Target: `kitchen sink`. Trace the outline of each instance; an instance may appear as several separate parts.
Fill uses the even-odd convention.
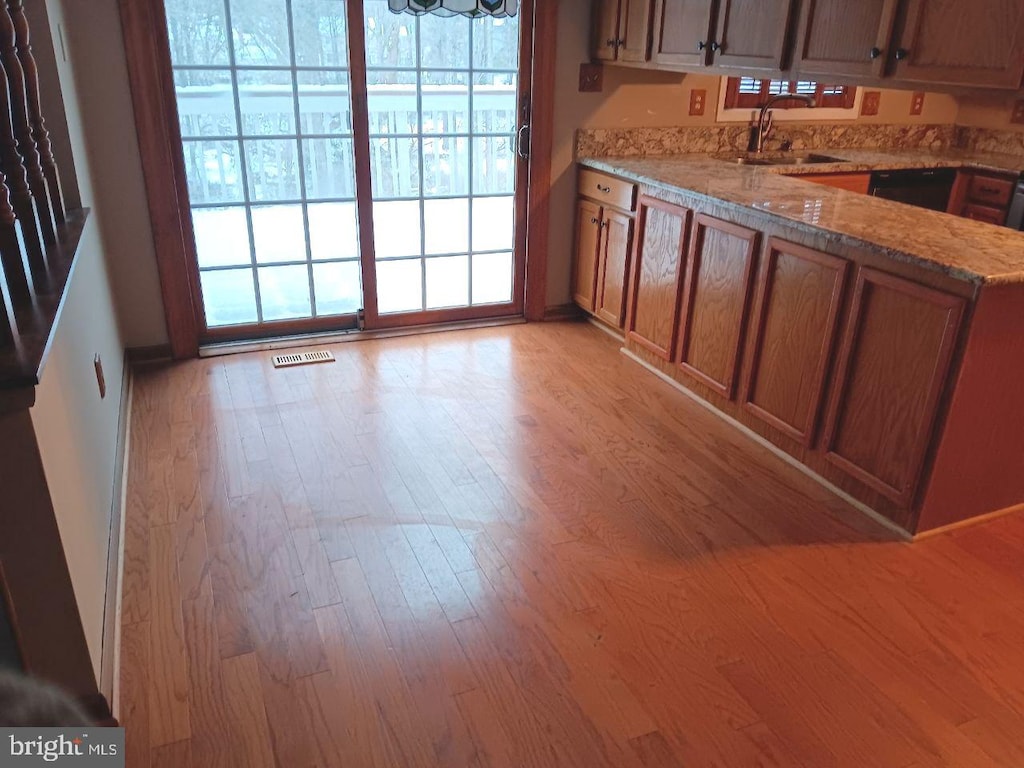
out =
[[[841,163],[850,162],[844,159],[822,154],[812,153],[780,153],[759,155],[754,153],[718,154],[714,158],[740,165],[753,165],[757,166],[772,165],[795,165]]]

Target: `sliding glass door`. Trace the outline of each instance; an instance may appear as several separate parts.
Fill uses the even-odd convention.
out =
[[[196,249],[197,270],[207,338],[249,337],[356,326],[361,309],[369,328],[514,313],[522,309],[522,258],[515,247],[517,178],[524,172],[515,145],[521,103],[519,91],[520,19],[395,15],[384,0],[166,0],[169,37]],[[366,54],[349,61],[350,48]],[[349,18],[361,22],[350,31]]]
[[[516,163],[515,145],[518,102],[519,25],[517,18],[478,18],[396,15],[389,11],[387,0],[365,0],[364,13],[377,306],[380,315],[408,313],[413,316],[433,311],[511,304],[513,300]]]

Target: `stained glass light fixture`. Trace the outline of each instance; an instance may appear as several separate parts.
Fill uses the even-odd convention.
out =
[[[472,17],[481,17],[486,16],[501,17],[516,16],[518,9],[518,0],[389,0],[390,10],[395,13],[408,13],[416,15],[433,14],[444,16],[462,15]]]

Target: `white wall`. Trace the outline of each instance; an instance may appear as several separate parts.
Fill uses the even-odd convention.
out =
[[[77,183],[82,202],[93,210],[85,229],[31,415],[93,665],[98,680],[102,651],[109,536],[116,470],[125,342],[154,345],[165,338],[158,286],[153,284],[152,246],[124,72],[115,0],[49,0],[33,7],[33,40],[51,108],[50,131],[61,129],[54,142],[68,171],[63,178]],[[96,354],[101,356],[107,387],[106,397],[101,400],[92,363]],[[63,30],[68,57],[61,51],[59,28]],[[58,83],[64,103],[51,98]],[[118,93],[118,62],[123,93]],[[90,31],[98,37],[88,41]]]
[[[63,38],[66,59],[57,45],[57,60],[72,141],[72,148],[80,180],[83,206],[94,208],[112,283],[121,333],[128,348],[166,344],[167,334],[142,168],[138,148],[117,0],[46,0],[54,41]]]
[[[95,219],[87,223],[70,286],[31,414],[75,594],[95,672],[99,681],[111,511],[115,494],[114,481],[123,368],[123,347],[114,312],[104,255]],[[100,399],[93,363],[95,353],[101,356],[107,387],[106,398]]]

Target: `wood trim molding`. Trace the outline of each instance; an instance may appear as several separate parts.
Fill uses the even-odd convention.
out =
[[[550,214],[551,157],[553,145],[554,110],[554,89],[557,49],[556,41],[559,3],[541,0],[534,5],[534,37],[532,71],[532,103],[529,171],[525,316],[528,321],[543,320],[546,312],[546,301]]]
[[[174,95],[163,0],[118,0],[139,148],[143,169],[170,346],[175,359],[195,357],[198,353],[200,327],[197,314],[198,277],[192,252],[194,248],[186,179]]]

